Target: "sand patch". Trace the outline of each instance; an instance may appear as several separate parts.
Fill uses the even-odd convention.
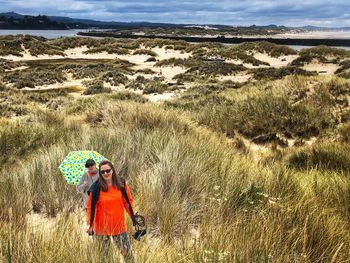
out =
[[[155,52],[159,55],[156,58],[160,60],[172,58],[176,58],[185,59],[189,58],[191,55],[190,53],[184,52],[182,54],[182,52],[178,50],[168,49],[156,47],[151,50]]]
[[[250,80],[252,76],[251,74],[241,73],[239,73],[235,75],[224,76],[220,76],[218,79],[218,80],[223,81],[230,81],[242,83],[246,82]]]
[[[68,49],[64,52],[67,56],[55,55],[49,55],[45,54],[36,56],[32,56],[29,52],[29,51],[25,49],[25,51],[21,53],[24,56],[20,57],[11,55],[7,56],[0,56],[0,58],[9,59],[16,61],[40,60],[61,59],[65,58],[76,59],[115,59],[117,55],[113,54],[108,54],[107,52],[103,52],[91,54],[84,54],[83,52],[88,50],[90,49],[86,46],[81,46],[83,47],[79,47]]]
[[[154,62],[145,62],[150,56],[141,54],[143,55],[116,55],[114,56],[120,59],[126,60],[137,65],[144,64],[154,64]]]
[[[172,92],[167,92],[169,93],[157,94],[152,94],[142,95],[147,98],[152,102],[159,102],[171,100],[175,98],[176,96],[176,94]]]
[[[106,52],[107,51],[96,53],[86,54],[82,53],[90,49],[86,46],[81,46],[83,47],[78,47],[65,50],[66,58],[77,59],[83,58],[84,59],[114,59],[116,58],[116,54],[110,54]]]
[[[80,79],[76,80],[70,79],[72,80],[68,80],[61,83],[58,83],[46,85],[37,86],[34,88],[28,88],[28,87],[21,89],[23,90],[32,91],[36,91],[53,90],[58,89],[71,88],[76,87],[77,90],[79,87],[83,87],[83,86],[82,82],[87,79]],[[82,90],[84,89],[82,88],[81,88]]]
[[[277,57],[279,58],[272,57],[265,53],[256,53],[252,56],[257,59],[261,61],[269,63],[271,67],[279,68],[284,67],[285,67],[295,59],[298,58],[298,55],[292,55]]]
[[[183,68],[178,66],[170,67],[171,66],[167,66],[165,67],[161,67],[160,70],[160,74],[166,78],[166,79],[171,80],[173,79],[173,77],[179,74],[185,73],[186,71],[187,70]]]
[[[33,229],[34,232],[39,231],[44,234],[48,234],[52,232],[57,222],[58,217],[53,218],[45,217],[44,215],[37,213],[31,213],[27,215],[27,218],[29,226]]]
[[[5,72],[18,71],[29,68],[28,66],[22,66],[14,68],[7,70],[5,70]]]
[[[311,71],[315,71],[320,75],[331,75],[335,73],[335,72],[339,67],[338,65],[334,64],[330,64],[314,63],[310,63],[312,64],[307,64],[302,67],[304,70]]]

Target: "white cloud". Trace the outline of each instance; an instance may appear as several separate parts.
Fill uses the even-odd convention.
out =
[[[41,14],[65,16],[80,18],[86,18],[103,20],[126,21],[141,21],[162,22],[185,23],[216,23],[236,25],[265,24],[275,24],[292,26],[309,24],[318,25],[349,26],[349,19],[350,1],[341,0],[337,0],[336,3],[328,0],[286,0],[282,1],[276,0],[224,0],[220,1],[208,0],[188,0],[184,1],[176,0],[144,0],[140,1],[134,0],[127,1],[123,0],[85,0],[80,0],[76,1],[70,0],[51,1],[45,0],[36,0],[28,1],[20,0],[0,1],[0,12],[14,11],[20,13],[36,15]]]

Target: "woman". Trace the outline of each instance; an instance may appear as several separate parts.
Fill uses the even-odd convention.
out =
[[[128,235],[126,231],[126,227],[124,215],[124,209],[130,214],[126,200],[124,199],[121,191],[122,183],[115,171],[113,164],[106,160],[99,163],[99,178],[92,186],[89,191],[89,196],[87,204],[88,221],[89,227],[88,232],[90,235],[94,234],[105,238],[103,239],[108,241],[111,236],[113,240],[118,245],[126,262],[134,262]],[[128,187],[125,183],[124,185],[125,189],[132,206],[133,200]]]

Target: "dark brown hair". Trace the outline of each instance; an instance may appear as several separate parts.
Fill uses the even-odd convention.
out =
[[[114,166],[113,165],[110,161],[106,160],[104,160],[100,162],[99,166],[99,170],[100,172],[101,170],[101,166],[106,165],[107,165],[111,168],[113,173],[112,176],[112,184],[115,188],[120,189],[121,187],[121,181],[115,170]],[[108,189],[108,185],[106,181],[103,177],[99,171],[99,180],[99,181],[102,191],[106,192]]]

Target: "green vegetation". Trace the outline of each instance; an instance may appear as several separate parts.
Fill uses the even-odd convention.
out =
[[[350,52],[343,49],[325,46],[318,46],[316,47],[309,48],[305,49],[302,49],[299,53],[299,57],[292,62],[291,64],[294,66],[302,66],[305,64],[310,63],[313,61],[324,63],[340,63],[343,59],[348,57],[350,56]]]

